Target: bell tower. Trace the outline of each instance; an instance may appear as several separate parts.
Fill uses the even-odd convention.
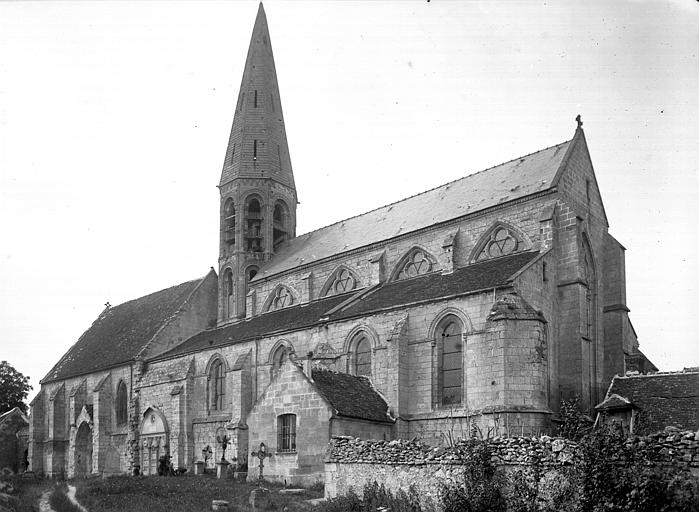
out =
[[[276,72],[266,17],[262,3],[260,3],[249,47],[219,185],[220,198],[219,304],[218,325],[244,318],[248,283],[264,263],[272,258],[281,243],[295,236],[297,197],[285,129]]]

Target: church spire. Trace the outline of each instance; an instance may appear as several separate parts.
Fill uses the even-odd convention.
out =
[[[221,186],[237,178],[268,178],[295,189],[294,180],[285,129],[274,60],[265,12],[262,3],[260,3],[248,51],[220,182]]]

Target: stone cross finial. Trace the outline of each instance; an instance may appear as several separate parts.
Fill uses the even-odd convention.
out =
[[[581,115],[579,114],[578,114],[575,119],[577,123],[577,128],[582,128],[583,123],[581,119]]]
[[[111,307],[111,306],[110,302],[106,302],[104,305],[107,309]]]

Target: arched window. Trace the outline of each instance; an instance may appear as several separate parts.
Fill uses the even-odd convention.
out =
[[[355,337],[354,346],[354,364],[353,370],[354,375],[371,377],[371,345],[369,340],[364,333],[360,333]]]
[[[344,293],[355,289],[358,283],[356,277],[346,268],[341,267],[334,272],[326,283],[321,291],[321,296],[330,296]]]
[[[479,241],[475,246],[469,261],[476,262],[508,255],[527,249],[527,243],[524,238],[524,234],[520,232],[515,228],[499,221],[493,224],[481,237]]]
[[[126,385],[124,381],[120,381],[117,387],[115,408],[116,410],[116,422],[117,426],[123,426],[127,424],[128,418],[128,393]]]
[[[284,308],[290,306],[294,303],[293,293],[285,286],[279,286],[273,293],[268,306],[267,311],[273,311]]]
[[[285,345],[280,345],[275,351],[272,357],[272,376],[276,375],[281,367],[289,358],[290,349]]]
[[[245,250],[249,252],[261,252],[264,250],[262,229],[263,221],[262,208],[259,199],[255,197],[252,197],[247,200],[246,209],[245,242]]]
[[[221,411],[224,407],[225,385],[225,368],[223,363],[220,359],[216,359],[211,365],[209,370],[208,381],[209,411]]]
[[[439,324],[436,331],[436,340],[438,359],[438,395],[437,404],[444,406],[458,405],[462,403],[463,387],[463,344],[462,325],[459,319],[451,315],[444,318]]]
[[[422,250],[416,249],[410,253],[404,260],[401,265],[397,277],[398,280],[408,279],[431,272],[434,266],[433,260]]]
[[[234,297],[234,286],[233,273],[231,269],[226,269],[224,276],[224,298],[225,318],[231,318],[234,314],[234,306],[235,302]]]
[[[224,208],[224,238],[227,243],[231,244],[235,244],[235,229],[236,225],[235,210],[235,206],[233,200],[229,198],[226,202]]]
[[[283,242],[288,239],[289,233],[289,209],[283,201],[277,201],[274,208],[273,215],[273,248],[275,249]]]

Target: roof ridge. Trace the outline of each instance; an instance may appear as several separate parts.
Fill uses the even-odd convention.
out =
[[[116,305],[111,306],[108,310],[112,310],[130,303],[141,300],[166,291],[171,290],[178,287],[202,281],[209,274],[208,272],[205,276],[195,279],[190,280],[174,285],[152,292],[142,296],[131,299]],[[102,315],[101,313],[96,320],[99,320]]]
[[[644,378],[661,376],[680,375],[692,375],[699,374],[699,370],[688,371],[680,370],[675,371],[671,371],[657,372],[645,374],[640,373],[636,374],[624,375],[616,375],[615,378]]]
[[[289,242],[302,237],[345,222],[349,220],[354,219],[403,202],[413,198],[452,184],[481,174],[519,159],[526,158],[530,156],[571,142],[573,138],[532,152],[524,155],[522,155],[478,171],[472,173],[420,192],[414,194],[395,201],[340,220],[315,229],[302,234],[289,240]]]

